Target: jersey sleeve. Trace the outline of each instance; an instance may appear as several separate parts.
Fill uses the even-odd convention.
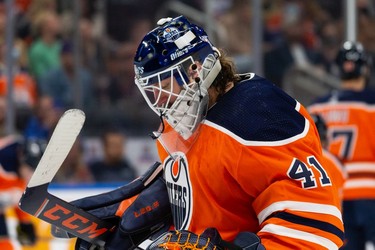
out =
[[[251,204],[257,216],[260,228],[257,234],[261,239],[266,249],[338,249],[343,243],[344,231],[340,208],[340,200],[336,189],[332,184],[331,174],[324,164],[321,147],[316,135],[316,130],[306,118],[305,129],[299,137],[284,141],[270,142],[266,144],[254,143],[242,146],[240,161],[235,171],[237,180],[245,191],[256,200]]]
[[[340,203],[340,211],[342,206],[344,185],[348,177],[347,172],[343,165],[338,159],[338,158],[328,151],[324,149],[323,150],[323,165],[327,171],[330,177],[332,184],[332,185],[336,191],[339,197]]]

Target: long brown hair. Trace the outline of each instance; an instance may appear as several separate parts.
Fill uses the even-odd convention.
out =
[[[220,49],[221,56],[219,58],[222,68],[220,72],[212,84],[212,86],[218,93],[218,97],[222,96],[226,91],[227,85],[228,83],[233,82],[234,85],[241,80],[239,76],[236,72],[236,68],[235,66],[232,58],[228,57],[224,51]]]

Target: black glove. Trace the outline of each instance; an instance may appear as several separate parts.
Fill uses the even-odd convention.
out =
[[[19,241],[21,245],[30,246],[35,244],[36,242],[36,235],[34,225],[31,223],[26,223],[20,222],[17,226],[16,228],[18,241]]]
[[[164,232],[168,230],[172,224],[172,218],[167,190],[163,177],[160,175],[151,182],[134,200],[128,199],[121,200],[121,197],[127,197],[128,189],[126,186],[104,194],[85,198],[72,202],[75,206],[79,207],[102,219],[111,220],[112,224],[117,225],[112,235],[106,241],[104,248],[108,250],[127,249],[134,249],[140,243],[152,235],[159,232]],[[84,250],[101,249],[83,240],[77,240],[75,250]],[[127,204],[125,211],[119,213],[122,203]],[[115,203],[112,201],[118,201]]]

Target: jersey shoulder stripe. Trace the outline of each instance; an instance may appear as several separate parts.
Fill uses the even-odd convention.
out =
[[[264,141],[246,140],[229,130],[219,125],[207,120],[202,123],[206,125],[220,131],[225,134],[229,136],[241,144],[247,146],[262,146],[266,147],[279,146],[286,145],[306,136],[309,130],[310,125],[307,119],[306,118],[304,128],[302,132],[293,136],[292,137],[281,140],[271,141]]]
[[[312,104],[312,105],[308,107],[308,110],[313,113],[318,112],[322,110],[332,109],[351,110],[361,110],[367,112],[375,112],[375,106],[374,104],[370,104],[358,101],[351,101],[353,102],[346,101],[342,101],[340,102],[329,102]]]
[[[270,216],[272,217],[276,217],[294,224],[298,224],[307,226],[319,229],[335,235],[342,240],[344,240],[344,233],[343,231],[332,224],[327,222],[314,219],[307,218],[297,215],[292,214],[287,212],[279,212],[272,215]]]
[[[275,234],[281,236],[292,238],[300,240],[308,241],[320,246],[324,246],[324,249],[338,249],[338,247],[335,243],[328,239],[315,234],[310,233],[278,225],[272,224],[266,224],[260,231],[261,235],[263,233],[268,233]]]
[[[294,201],[281,201],[279,202],[275,202],[264,209],[260,212],[258,214],[258,219],[261,224],[265,219],[266,219],[273,213],[279,211],[285,210],[286,209],[296,211],[306,212],[313,213],[317,213],[331,215],[337,218],[341,221],[342,221],[342,216],[341,212],[336,206],[317,203],[306,202]]]

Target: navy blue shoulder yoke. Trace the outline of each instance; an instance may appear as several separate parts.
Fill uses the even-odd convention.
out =
[[[301,133],[304,129],[305,125],[305,119],[295,108],[297,104],[296,100],[291,97],[279,88],[264,78],[255,75],[253,78],[244,80],[240,82],[223,96],[219,100],[209,111],[206,119],[230,131],[245,140],[254,141],[276,141],[286,139]]]

